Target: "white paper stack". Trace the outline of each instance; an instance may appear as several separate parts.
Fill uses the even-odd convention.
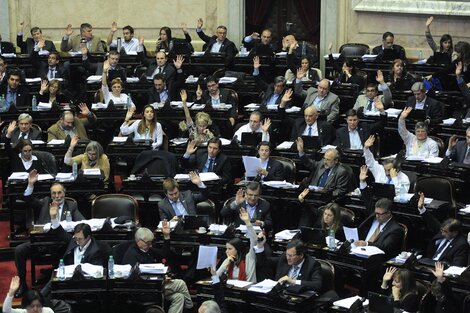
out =
[[[137,83],[139,80],[139,78],[137,77],[127,77],[126,80],[127,83]]]
[[[46,143],[42,140],[31,140],[31,143],[34,145],[41,145]]]
[[[269,104],[266,106],[269,111],[277,111],[278,109],[278,105],[276,104]]]
[[[251,103],[249,104],[244,106],[244,108],[248,111],[253,111],[259,109],[260,105],[260,104],[255,103]]]
[[[75,57],[73,56],[78,56],[82,55],[81,51],[70,51],[69,54],[70,56]]]
[[[174,138],[170,140],[170,142],[176,145],[179,145],[186,144],[186,143],[188,140],[188,138]]]
[[[168,270],[168,267],[161,263],[154,263],[150,264],[141,264],[140,263],[139,268],[142,273],[151,274],[166,274]]]
[[[321,152],[324,153],[328,150],[331,149],[336,149],[337,146],[331,145],[326,145],[325,147],[324,145],[321,149]]]
[[[172,108],[178,108],[182,109],[183,108],[183,104],[182,101],[171,101],[170,104]],[[194,103],[195,102],[186,102],[187,107],[190,108]]]
[[[38,181],[53,180],[54,180],[54,177],[50,174],[38,174]]]
[[[192,104],[190,108],[190,110],[199,111],[204,109],[206,105],[205,103],[200,103],[202,104]]]
[[[115,264],[114,267],[114,274],[116,278],[124,277],[128,277],[132,268],[130,264],[123,265],[117,264]]]
[[[57,173],[56,178],[57,181],[73,181],[75,179],[73,175],[73,173]]]
[[[460,276],[462,273],[466,268],[466,267],[451,266],[445,270],[444,271],[444,275],[447,276]]]
[[[12,173],[8,179],[9,180],[24,180],[28,179],[29,173],[27,172],[12,172]]]
[[[104,103],[92,103],[92,110],[105,109],[108,107],[108,104]]]
[[[113,137],[113,142],[116,143],[125,143],[127,141],[128,137],[120,137],[117,136]]]
[[[87,78],[87,83],[92,83],[101,82],[102,76],[100,75],[92,75]]]
[[[285,141],[283,142],[276,147],[277,150],[290,150],[292,146],[294,143],[294,141]]]
[[[223,234],[226,230],[228,227],[227,225],[213,224],[212,223],[209,227],[209,231],[218,234]]]
[[[35,77],[37,78],[25,78],[26,83],[37,83],[41,82],[41,78],[39,77]]]
[[[205,53],[205,51],[194,51],[192,55],[195,56],[203,56]]]
[[[390,109],[386,109],[385,112],[386,112],[388,117],[398,117],[400,114],[402,110],[401,109],[389,108]]]
[[[229,285],[240,288],[244,288],[253,284],[252,282],[246,281],[236,280],[231,279],[227,280],[226,284]]]
[[[332,55],[335,60],[339,58],[341,54],[342,53],[332,53]],[[324,59],[327,60],[329,59],[329,55],[327,53],[325,56],[324,54]]]
[[[270,279],[266,279],[262,281],[249,287],[248,291],[250,291],[267,294],[268,293],[272,290],[273,287],[277,285],[277,281],[275,281]]]
[[[242,233],[246,233],[247,231],[247,226],[245,225],[240,225],[240,226],[236,228],[238,230],[242,232]],[[258,233],[262,231],[261,227],[259,226],[253,226],[254,229],[256,233]]]
[[[351,253],[357,256],[365,258],[369,258],[371,256],[380,254],[384,254],[386,253],[382,250],[374,246],[357,246],[351,249]]]
[[[93,168],[89,169],[83,169],[83,175],[88,176],[97,176],[101,175],[101,170],[98,168]]]
[[[362,57],[363,61],[374,61],[376,59],[377,55],[369,54],[364,54]]]
[[[449,119],[444,119],[443,122],[444,125],[453,125],[455,123],[456,119],[454,118],[447,118]]]
[[[61,139],[53,139],[47,143],[50,145],[63,145],[65,142],[65,140]]]
[[[351,305],[356,301],[362,299],[360,296],[354,296],[352,297],[343,299],[333,302],[333,305],[336,306],[347,309],[350,309]],[[368,305],[369,303],[370,302],[366,299],[363,303],[363,305],[364,307]]]
[[[176,227],[178,223],[178,221],[174,221],[172,220],[168,222],[170,223],[170,229],[173,230],[174,230],[175,226]],[[160,221],[157,227],[157,228],[161,230],[163,227],[163,223],[164,222]]]
[[[296,106],[294,106],[285,110],[286,113],[296,113],[301,111],[301,108]]]
[[[238,79],[235,77],[223,77],[219,79],[219,84],[226,84],[233,83]]]
[[[41,111],[51,110],[52,106],[52,103],[39,102],[38,105],[37,109]]]
[[[90,264],[91,263],[82,263],[81,266],[83,273],[84,271],[85,276],[88,276],[98,278],[103,277],[103,266]]]
[[[427,158],[426,158],[422,161],[425,162],[434,164],[438,164],[442,162],[443,158],[439,157],[429,157]]]
[[[216,110],[219,110],[226,111],[232,108],[232,105],[230,104],[221,103],[219,104],[212,104],[212,108]]]
[[[470,205],[467,204],[464,208],[460,209],[460,212],[462,212],[466,214],[469,214],[470,212]]]
[[[273,188],[278,188],[289,189],[298,188],[298,185],[293,184],[284,180],[285,181],[269,181],[263,182],[263,185],[266,185]]]
[[[300,232],[300,230],[286,230],[288,229],[284,230],[275,234],[275,240],[280,241],[287,241],[291,240],[294,236]]]

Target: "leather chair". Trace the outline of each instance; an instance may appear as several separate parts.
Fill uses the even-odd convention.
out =
[[[208,215],[209,217],[209,224],[211,223],[215,223],[216,221],[216,207],[213,201],[211,201],[210,199],[197,203],[196,208],[196,213],[199,215]]]
[[[334,267],[330,262],[319,259],[315,260],[320,263],[321,267],[322,285],[322,289],[319,297],[315,301],[314,307],[312,312],[324,312],[324,309],[329,308],[333,302],[339,299],[338,295],[335,291],[335,271]]]
[[[342,207],[340,212],[341,214],[341,215],[340,219],[343,226],[349,227],[353,227],[354,225],[355,218],[355,214],[351,209]]]
[[[410,171],[406,171],[402,170],[402,172],[408,176],[410,182],[410,186],[409,191],[410,193],[414,192],[416,184],[417,178],[417,174],[414,172]]]
[[[444,142],[441,138],[434,136],[427,136],[430,138],[434,140],[438,144],[439,152],[439,157],[444,157],[445,153],[445,152],[447,148],[444,143]]]
[[[277,160],[278,161],[282,164],[284,173],[284,177],[286,181],[291,183],[295,183],[296,173],[296,166],[295,162],[291,159],[285,157],[275,156],[270,156],[273,160]]]
[[[112,254],[116,265],[117,264],[124,264],[122,263],[124,255],[127,251],[130,246],[135,242],[134,240],[130,240],[128,241],[122,242],[117,244],[112,247]]]
[[[403,229],[404,233],[402,244],[402,251],[406,251],[407,247],[407,242],[408,228],[405,224],[401,223],[399,223],[400,227]]]
[[[57,169],[57,165],[55,157],[52,153],[44,151],[35,150],[31,153],[36,156],[38,159],[43,160],[43,166],[48,173],[54,176],[56,175],[58,171]]]
[[[93,200],[92,205],[92,218],[102,218],[111,217],[128,216],[132,217],[136,224],[140,221],[139,220],[137,212],[138,208],[138,204],[134,197],[124,194],[105,194],[99,196]]]
[[[456,207],[455,188],[452,181],[444,177],[421,177],[416,181],[415,191],[419,191],[424,193],[426,197],[427,197],[447,202],[449,203],[450,208],[455,209]]]
[[[360,43],[346,43],[341,46],[339,50],[339,53],[343,54],[345,57],[350,58],[361,58],[364,54],[368,54],[370,53],[370,49],[368,45]]]

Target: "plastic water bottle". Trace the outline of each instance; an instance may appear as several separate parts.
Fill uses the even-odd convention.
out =
[[[61,281],[65,280],[65,269],[64,260],[62,259],[60,259],[58,270],[58,274],[57,275],[60,281],[61,279]]]
[[[145,133],[145,143],[146,145],[150,144],[150,141],[149,128],[146,128]]]
[[[399,199],[400,203],[405,203],[406,201],[407,189],[406,191],[405,184],[403,183],[400,184],[399,195]]]
[[[333,229],[330,229],[329,233],[328,244],[328,249],[334,251],[336,248],[335,233]]]
[[[0,98],[0,112],[5,112],[6,110],[6,106],[5,99],[3,95],[1,95]]]
[[[423,54],[422,50],[419,50],[418,56],[418,60],[420,61],[423,60]]]
[[[112,254],[110,257],[109,255],[108,264],[108,277],[110,278],[114,278],[114,260]]]
[[[120,53],[121,49],[121,37],[117,37],[117,52]]]
[[[301,52],[302,50],[302,55],[306,55],[306,43],[304,40],[302,43],[302,47]]]
[[[72,216],[70,211],[67,211],[66,214],[66,224],[67,232],[71,232],[72,230]]]
[[[37,99],[36,95],[33,95],[32,102],[32,111],[37,111]]]
[[[72,176],[75,178],[77,178],[78,172],[78,165],[76,161],[74,159],[72,166]]]
[[[127,100],[127,107],[128,111],[130,109],[132,105],[131,94],[129,93]]]

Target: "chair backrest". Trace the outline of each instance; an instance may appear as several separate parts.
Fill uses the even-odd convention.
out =
[[[464,298],[463,303],[463,313],[470,313],[470,295],[468,295]]]
[[[446,147],[443,140],[441,138],[434,136],[427,136],[432,139],[438,144],[439,152],[439,157],[444,157],[445,152],[446,148]]]
[[[324,260],[319,259],[315,259],[320,263],[321,267],[322,285],[322,291],[324,292],[335,289],[335,270],[333,265],[329,262]]]
[[[53,176],[57,174],[57,165],[55,157],[52,153],[44,151],[34,150],[32,154],[39,158],[38,159],[45,161],[41,163],[44,165],[46,171]]]
[[[238,116],[238,112],[240,112],[239,103],[239,98],[238,94],[235,90],[231,89],[228,89],[235,103],[235,108],[236,112],[235,116],[239,117]]]
[[[286,181],[291,183],[295,183],[296,173],[296,166],[295,162],[291,159],[285,157],[275,156],[270,156],[271,159],[279,161],[282,164],[284,173],[284,177]]]
[[[134,242],[134,240],[131,240],[123,242],[117,244],[112,247],[112,254],[116,265],[117,264],[122,264],[123,258],[128,249]]]
[[[361,57],[365,54],[369,54],[370,50],[369,46],[365,44],[359,43],[346,43],[341,46],[338,52],[342,54],[346,57],[350,58]]]
[[[408,171],[402,170],[402,172],[408,176],[410,183],[409,193],[413,193],[415,190],[417,178],[417,174],[416,173],[412,171]]]
[[[138,208],[138,202],[132,196],[124,194],[105,194],[97,197],[92,203],[92,218],[102,218],[111,217],[128,216],[132,218],[137,225],[139,219],[137,214]]]
[[[415,190],[419,192],[422,192],[426,195],[424,196],[443,201],[448,202],[452,208],[456,208],[455,189],[452,181],[444,177],[421,177],[417,180]]]
[[[31,127],[37,130],[41,133],[42,133],[42,129],[38,124],[32,123],[32,126]]]
[[[197,203],[196,208],[196,213],[199,215],[208,215],[210,220],[209,223],[215,222],[216,217],[216,213],[215,209],[216,209],[214,202],[209,199],[204,201]]]
[[[353,227],[354,225],[355,218],[355,214],[351,209],[342,207],[340,212],[341,216],[341,222],[343,226],[349,227]]]
[[[402,251],[406,251],[407,236],[408,232],[408,228],[405,224],[401,223],[399,223],[400,227],[403,229],[404,233],[402,244]]]

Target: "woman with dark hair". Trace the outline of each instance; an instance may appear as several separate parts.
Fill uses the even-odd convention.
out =
[[[363,88],[364,84],[363,78],[356,74],[356,69],[354,64],[342,55],[340,55],[341,66],[339,66],[339,62],[335,62],[332,52],[332,43],[330,43],[328,47],[329,53],[329,60],[332,65],[334,69],[337,73],[341,73],[338,78],[340,83],[346,83],[355,84]]]
[[[160,51],[169,52],[173,49],[174,39],[172,36],[172,32],[170,28],[166,26],[165,26],[160,29],[159,34],[156,45],[156,52]],[[184,40],[190,44],[192,40],[187,30],[187,27],[185,23],[181,24],[185,38]]]
[[[286,62],[287,62],[288,69],[286,72],[285,77],[287,81],[291,81],[296,79],[297,73],[299,70],[303,73],[301,80],[304,81],[310,81],[315,83],[319,82],[321,78],[313,67],[312,60],[308,55],[304,55],[300,57],[300,66],[296,63],[297,59],[295,52],[297,45],[297,41],[295,41],[290,44]]]
[[[124,123],[121,125],[120,130],[122,135],[126,136],[133,133],[133,139],[136,140],[145,139],[147,138],[153,141],[152,145],[153,149],[158,150],[161,146],[163,142],[163,130],[161,124],[157,120],[157,116],[154,107],[150,105],[146,105],[143,109],[143,117],[141,120],[137,120],[130,124],[129,123],[135,111],[135,107],[131,107],[126,114]]]
[[[383,277],[382,285],[381,286],[382,290],[387,290],[390,288],[389,283],[393,278],[392,285],[392,294],[394,301],[394,307],[411,313],[419,310],[420,299],[415,279],[413,275],[409,270],[405,269],[398,269],[394,267],[388,267]]]
[[[447,67],[430,75],[424,78],[428,79],[435,78],[439,78],[441,82],[442,86],[444,90],[458,90],[457,82],[455,84],[455,76],[454,76],[456,69],[458,63],[461,62],[462,66],[460,75],[466,83],[470,83],[470,43],[464,41],[460,41],[455,44],[452,58],[455,59]]]
[[[406,70],[404,61],[400,59],[395,59],[392,63],[391,68],[388,79],[386,80],[391,90],[407,91],[410,90],[412,85],[414,84],[415,80]]]
[[[3,313],[55,313],[52,309],[48,307],[44,307],[44,298],[41,293],[35,290],[31,290],[26,293],[23,297],[21,303],[22,309],[12,309],[12,302],[16,291],[20,285],[20,280],[18,276],[14,276],[11,280],[10,286],[3,305]]]
[[[64,163],[70,166],[75,161],[81,169],[99,169],[103,171],[104,179],[106,182],[109,178],[110,170],[110,165],[109,160],[107,156],[104,152],[103,147],[98,142],[94,141],[90,141],[87,145],[84,153],[72,157],[74,148],[77,144],[79,140],[79,136],[74,136],[71,140],[69,148],[66,153],[64,157]]]
[[[215,273],[220,277],[225,274],[228,279],[234,279],[256,283],[257,282],[256,275],[256,257],[254,247],[257,243],[257,236],[255,232],[248,213],[243,207],[240,211],[240,219],[245,223],[247,230],[246,235],[250,241],[250,246],[248,250],[245,247],[245,245],[240,238],[233,238],[226,243],[226,258]]]
[[[446,313],[461,312],[460,301],[454,295],[452,291],[452,286],[448,279],[444,278],[444,264],[440,262],[435,262],[435,268],[432,272],[436,279],[431,283],[431,292],[435,299],[437,303],[434,312],[439,313]]]
[[[61,91],[60,81],[56,80],[46,81],[48,80],[42,80],[41,85],[38,97],[38,102],[49,103],[57,105],[61,103],[70,103],[71,99],[64,95]]]
[[[447,34],[442,35],[440,40],[440,44],[439,47],[438,47],[433,38],[430,30],[430,26],[433,21],[433,17],[432,16],[427,19],[426,24],[425,34],[428,44],[432,50],[434,52],[438,52],[445,53],[449,54],[449,57],[451,57],[453,52],[453,43],[451,35]]]

